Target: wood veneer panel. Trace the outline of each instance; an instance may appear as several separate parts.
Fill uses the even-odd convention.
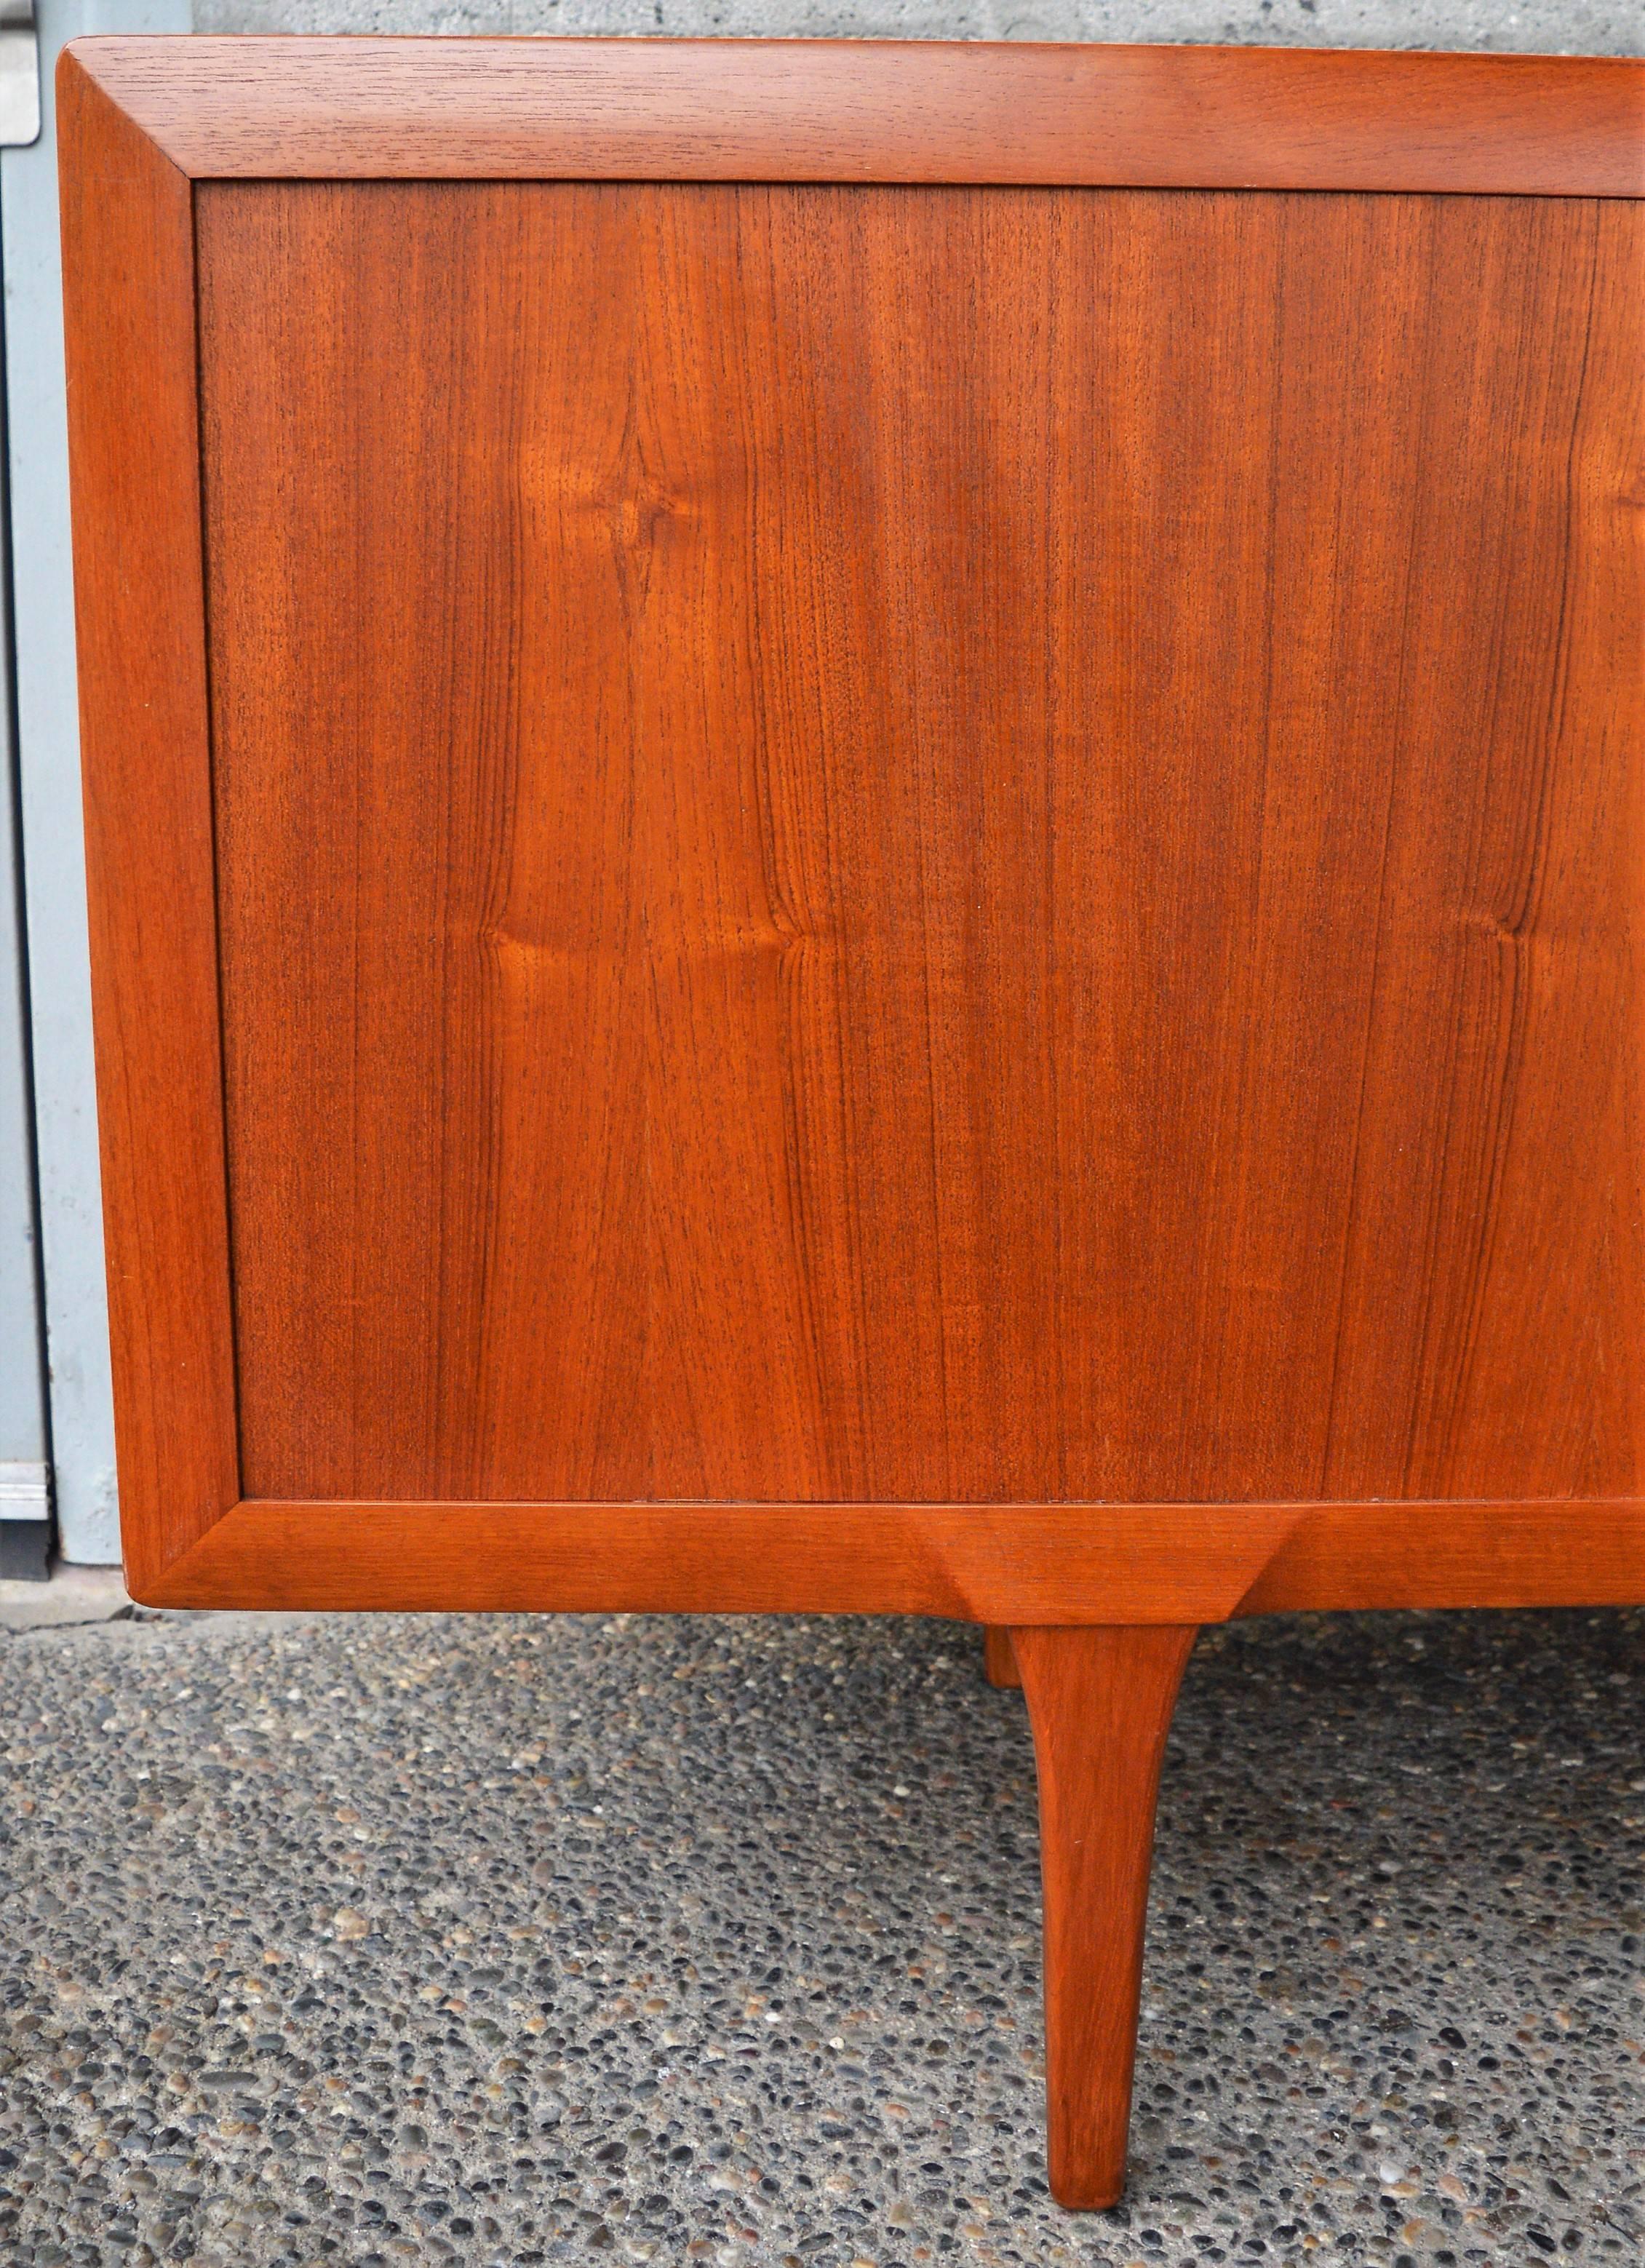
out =
[[[644,1496],[651,1482],[643,1391],[648,1279],[639,1234],[647,974],[639,924],[629,635],[644,538],[626,451],[632,317],[621,309],[635,220],[624,201],[604,192],[316,188],[202,192],[200,237],[226,1049],[246,1468],[253,1493],[413,1495]]]
[[[471,177],[979,182],[1611,195],[1645,195],[1645,69],[1626,59],[1287,49],[875,41],[592,40],[193,39],[187,44],[115,36],[76,42],[72,54],[192,176]]]
[[[1641,223],[1633,206],[1520,200],[449,184],[202,187],[199,233],[227,1049],[246,1489],[261,1496],[998,1501],[1630,1497],[1640,1490],[1641,1248],[1638,1025],[1637,585],[1624,538]]]
[[[77,624],[104,1224],[123,1528],[130,1580],[143,1585],[239,1497],[224,1154],[201,534],[191,197],[188,181],[82,73],[65,73],[60,120]]]

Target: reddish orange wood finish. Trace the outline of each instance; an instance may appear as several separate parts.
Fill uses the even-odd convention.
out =
[[[1008,1626],[987,1625],[984,1631],[984,1658],[985,1674],[990,1684],[1002,1689],[1021,1688],[1022,1679],[1016,1664]]]
[[[1017,190],[444,185],[203,187],[198,229],[225,1053],[244,1487],[257,1498],[1028,1502],[1637,1497],[1645,1426],[1639,1100],[1640,821],[1622,497],[1639,382],[1633,205]]]
[[[1030,1614],[1039,1622],[1173,1622],[1334,1606],[1621,1606],[1645,1596],[1645,1506],[1641,1504],[261,1504],[245,1500],[137,1594],[152,1605],[405,1609],[482,1613],[651,1613],[660,1615],[941,1615],[985,1624]]]
[[[195,358],[191,192],[187,180],[83,73],[64,73],[62,119],[70,445],[77,507],[76,585],[105,1231],[124,1546],[129,1579],[143,1589],[239,1497],[224,1181]]]
[[[1645,1598],[1645,1505],[1605,1501],[1522,1505],[1434,1503],[1315,1506],[560,1504],[556,1505],[244,1503],[228,1511],[193,1549],[143,1583],[139,1597],[154,1605],[400,1610],[914,1613],[997,1624],[1027,1614],[1043,1623],[1164,1622],[1297,1609],[1629,1603]]]
[[[1179,1619],[1190,1610],[1209,1622],[1231,1616],[1295,1526],[1300,1507],[705,1504],[297,1503],[248,1499],[237,1506],[144,1594],[153,1603],[537,1611],[908,1612],[996,1623],[1028,1614],[1041,1622]]]
[[[1193,1624],[1289,1607],[1616,1602],[1645,1598],[1645,1224],[1639,549],[1641,67],[1541,59],[779,44],[106,41],[81,46],[61,74],[71,428],[99,1086],[125,1539],[136,1595],[176,1605],[935,1612],[985,1623],[1026,1687],[1042,1773],[1054,2183],[1071,2203],[1118,2194],[1157,1756]]]
[[[1309,1507],[1295,1523],[1237,1609],[1237,1614],[1340,1609],[1620,1605],[1645,1599],[1645,1505],[1605,1501],[1532,1504],[1333,1505]]]
[[[1070,2208],[1100,2209],[1117,2203],[1123,2189],[1150,1862],[1159,1774],[1175,1698],[1197,1632],[1193,1628],[1014,1629],[1010,1635],[1032,1726],[1039,1778],[1044,1899],[1047,2154],[1052,2194]]]
[[[77,41],[72,52],[181,169],[194,176],[840,180],[1634,195],[1645,189],[1645,69],[1631,60],[1206,47],[767,40],[194,38],[180,54],[141,37]]]

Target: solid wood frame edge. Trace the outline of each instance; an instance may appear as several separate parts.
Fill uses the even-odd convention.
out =
[[[705,166],[679,156],[613,171],[574,163],[541,170],[484,158],[372,166],[224,162],[202,148],[215,129],[189,117],[177,132],[134,96],[134,77],[121,69],[134,49],[187,47],[177,64],[217,99],[225,118],[237,99],[242,126],[265,118],[246,76],[246,50],[297,75],[309,63],[349,72],[349,49],[397,50],[408,79],[426,63],[452,62],[455,42],[429,34],[173,36],[90,34],[63,50],[190,179],[518,179],[885,182],[1197,188],[1645,198],[1645,60],[1628,57],[1154,43],[470,36],[460,42],[474,69],[494,61],[501,76],[557,68],[556,48],[609,59],[619,76],[637,62],[643,78],[653,56],[710,52],[709,72],[738,52],[757,51],[756,71],[778,50],[872,57],[870,71],[938,74],[947,55],[995,55],[1001,75],[1028,72],[1045,55],[1071,58],[1068,69],[1093,75],[1150,72],[1166,56],[1189,78],[1224,63],[1235,79],[1250,78],[1258,108],[1263,80],[1291,103],[1309,71],[1352,89],[1356,80],[1374,90],[1378,73],[1405,79],[1414,95],[1443,81],[1489,89],[1549,72],[1565,87],[1566,114],[1551,118],[1545,94],[1509,129],[1481,100],[1478,120],[1462,120],[1440,135],[1408,125],[1401,102],[1384,97],[1386,144],[1377,158],[1347,154],[1363,133],[1363,121],[1324,122],[1298,102],[1297,136],[1312,152],[1274,167],[1263,154],[1274,122],[1244,119],[1245,162],[1199,158],[1179,168],[1040,170],[977,169],[958,147],[951,163],[913,173],[861,161],[805,166],[789,151],[774,164]],[[1188,116],[1186,134],[1211,151],[1230,119]],[[430,146],[450,141],[446,124],[400,118],[401,132]],[[1599,86],[1621,91],[1625,120],[1599,118],[1589,97]],[[1566,140],[1557,161],[1526,158],[1524,140],[1533,115],[1537,145]],[[349,93],[364,110],[372,88],[364,77]]]
[[[1645,1499],[1444,1500],[1174,1506],[859,1504],[239,1502],[143,1594],[143,1603],[408,1611],[840,1613],[932,1615],[985,1624],[1215,1623],[1255,1613],[1366,1608],[1608,1606],[1645,1603]]]
[[[92,954],[94,1041],[122,1545],[129,1589],[145,1599],[239,1501],[239,1468],[229,1233],[205,597],[192,180],[68,48],[56,72],[79,706]],[[155,381],[189,438],[193,469],[181,479],[163,452],[99,447],[93,438],[104,419],[117,431],[141,423],[132,382],[115,383],[93,350],[112,300],[155,347]],[[153,1114],[132,1104],[148,1073],[149,1099],[174,1086],[168,1052],[193,1067],[193,1095],[177,1096],[198,1173],[169,1211],[143,1198],[178,1173],[170,1141],[158,1138],[143,1171]],[[140,271],[106,257],[90,282],[79,269],[82,207],[94,205],[93,227],[104,241],[171,234],[182,256],[166,292],[146,291]],[[203,891],[167,894],[160,831],[134,824],[147,799],[186,814],[180,870],[204,839],[212,850]],[[158,610],[151,646],[120,638],[121,668],[98,666],[111,588],[135,581]],[[163,1009],[177,973],[192,981],[195,1023],[180,1051]],[[142,714],[155,705],[173,722],[156,734],[173,776],[158,783],[137,777],[148,756]],[[99,166],[123,139],[132,165],[117,195],[98,202]],[[151,488],[152,514],[134,511],[119,486],[115,460]],[[122,1286],[140,1273],[144,1292],[129,1300]],[[150,1014],[130,1012],[147,984]]]
[[[128,1541],[129,1578],[135,1596],[158,1604],[209,1603],[195,1595],[193,1587],[237,1561],[239,1540],[248,1527],[253,1533],[271,1513],[312,1521],[321,1536],[347,1515],[390,1513],[409,1521],[418,1513],[449,1520],[470,1510],[493,1518],[559,1512],[581,1522],[604,1512],[643,1510],[647,1514],[678,1513],[679,1506],[459,1506],[387,1507],[362,1505],[274,1506],[239,1499],[238,1439],[231,1426],[218,1428],[216,1439],[202,1445],[208,1458],[217,1458],[222,1484],[202,1495],[188,1513],[194,1533],[169,1548],[160,1535],[165,1513],[173,1506],[173,1491],[157,1484],[144,1491],[132,1487],[122,1453],[122,1521]],[[1302,1604],[1333,1604],[1327,1598],[1314,1599],[1308,1587],[1311,1576],[1299,1573],[1291,1590],[1273,1572],[1283,1564],[1313,1515],[1340,1518],[1357,1511],[1374,1511],[1379,1516],[1415,1513],[1417,1506],[1298,1506],[1281,1507],[1220,1507],[1248,1515],[1259,1511],[1282,1511],[1291,1516],[1289,1527],[1227,1600],[1208,1611],[1202,1602],[1173,1594],[1146,1614],[1105,1610],[1100,1616],[1091,1603],[1062,1617],[1024,1609],[1009,1594],[961,1599],[958,1609],[932,1602],[897,1603],[894,1585],[887,1588],[884,1604],[762,1609],[731,1602],[702,1611],[800,1611],[961,1612],[966,1619],[995,1622],[1068,1619],[1219,1620],[1232,1613],[1276,1610]],[[68,94],[62,147],[65,242],[70,233],[70,210],[84,185],[79,164],[86,142],[75,106],[82,99],[81,85],[92,91],[153,158],[153,191],[187,201],[192,215],[192,180],[170,151],[123,104],[86,60],[86,42],[76,42],[65,50],[59,63],[58,90]],[[207,686],[203,543],[199,507],[200,454],[196,445],[192,509],[173,516],[179,551],[193,555],[199,578],[201,604],[197,619],[198,688],[202,701],[198,723],[205,751],[209,781],[210,728]],[[222,1201],[221,1231],[224,1259],[220,1286],[227,1324],[228,1364],[224,1403],[231,1412],[236,1391],[232,1359],[232,1295],[228,1264],[228,1221],[225,1129],[220,1078],[220,1017],[212,1032],[209,1054],[218,1074],[214,1130]],[[1645,1578],[1630,1578],[1627,1585],[1611,1587],[1605,1597],[1568,1597],[1560,1584],[1527,1589],[1523,1598],[1479,1597],[1477,1603],[1627,1603],[1645,1597]],[[77,557],[94,548],[99,535],[112,522],[112,514],[98,518],[106,499],[93,495],[88,502],[84,480],[77,478],[75,511]],[[98,697],[88,696],[82,678],[83,730],[88,752],[119,737],[98,713]],[[1538,1509],[1552,1514],[1608,1514],[1637,1521],[1643,1507],[1633,1499],[1615,1499],[1594,1507],[1553,1504]],[[102,1108],[115,1082],[104,1067],[113,1048],[99,1042],[99,1117],[106,1161],[113,1114]],[[1473,1603],[1471,1596],[1430,1595],[1419,1585],[1376,1603],[1401,1604]],[[119,1197],[111,1211],[109,1248],[111,1293],[121,1242],[130,1226],[118,1220]],[[799,1505],[758,1506],[762,1518],[807,1518],[832,1508]],[[900,1514],[916,1526],[939,1508],[922,1506],[901,1506],[862,1507],[879,1517]],[[633,1598],[619,1587],[586,1610],[606,1611],[634,1604]],[[190,409],[198,442],[198,363],[196,355],[189,358]],[[966,1516],[988,1515],[1009,1520],[1024,1506],[964,1506]],[[216,928],[214,885],[210,951],[214,986],[221,981]],[[195,305],[191,218],[187,294],[191,309]],[[92,763],[87,762],[88,843],[92,836]],[[121,1175],[106,1172],[106,1189],[119,1187]],[[1511,1513],[1529,1508],[1510,1504],[1489,1508]],[[130,1403],[136,1391],[121,1391],[117,1383],[117,1400]],[[71,301],[77,284],[71,276],[66,284]],[[97,981],[99,996],[109,989],[106,980]],[[1150,1513],[1162,1513],[1166,1507],[1146,1507]],[[1645,70],[1637,76],[1645,85]],[[122,1440],[129,1430],[122,1422]]]

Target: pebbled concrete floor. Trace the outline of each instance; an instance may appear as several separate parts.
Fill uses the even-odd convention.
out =
[[[1021,1697],[983,1684],[976,1632],[932,1623],[650,1619],[156,1617],[1,1635],[0,2260],[24,2264],[530,2263],[591,2257],[820,2268],[917,2263],[1521,2263],[1638,2261],[1645,2228],[1645,1613],[1275,1619],[1207,1634],[1190,1666],[1163,1791],[1129,2202],[1113,2216],[1070,2220],[1047,2201],[1041,2162],[1036,1837],[1032,1761]]]

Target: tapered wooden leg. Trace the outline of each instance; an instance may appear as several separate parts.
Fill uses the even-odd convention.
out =
[[[984,1668],[988,1682],[995,1688],[1012,1689],[1021,1688],[1022,1679],[1016,1664],[1009,1628],[990,1625],[984,1628]]]
[[[1017,1627],[1010,1633],[1032,1727],[1039,1778],[1042,1859],[1048,2169],[1052,2193],[1064,2206],[1096,2211],[1118,2202],[1124,2183],[1147,1900],[1159,1771],[1172,1709],[1196,1631],[1193,1626]]]

